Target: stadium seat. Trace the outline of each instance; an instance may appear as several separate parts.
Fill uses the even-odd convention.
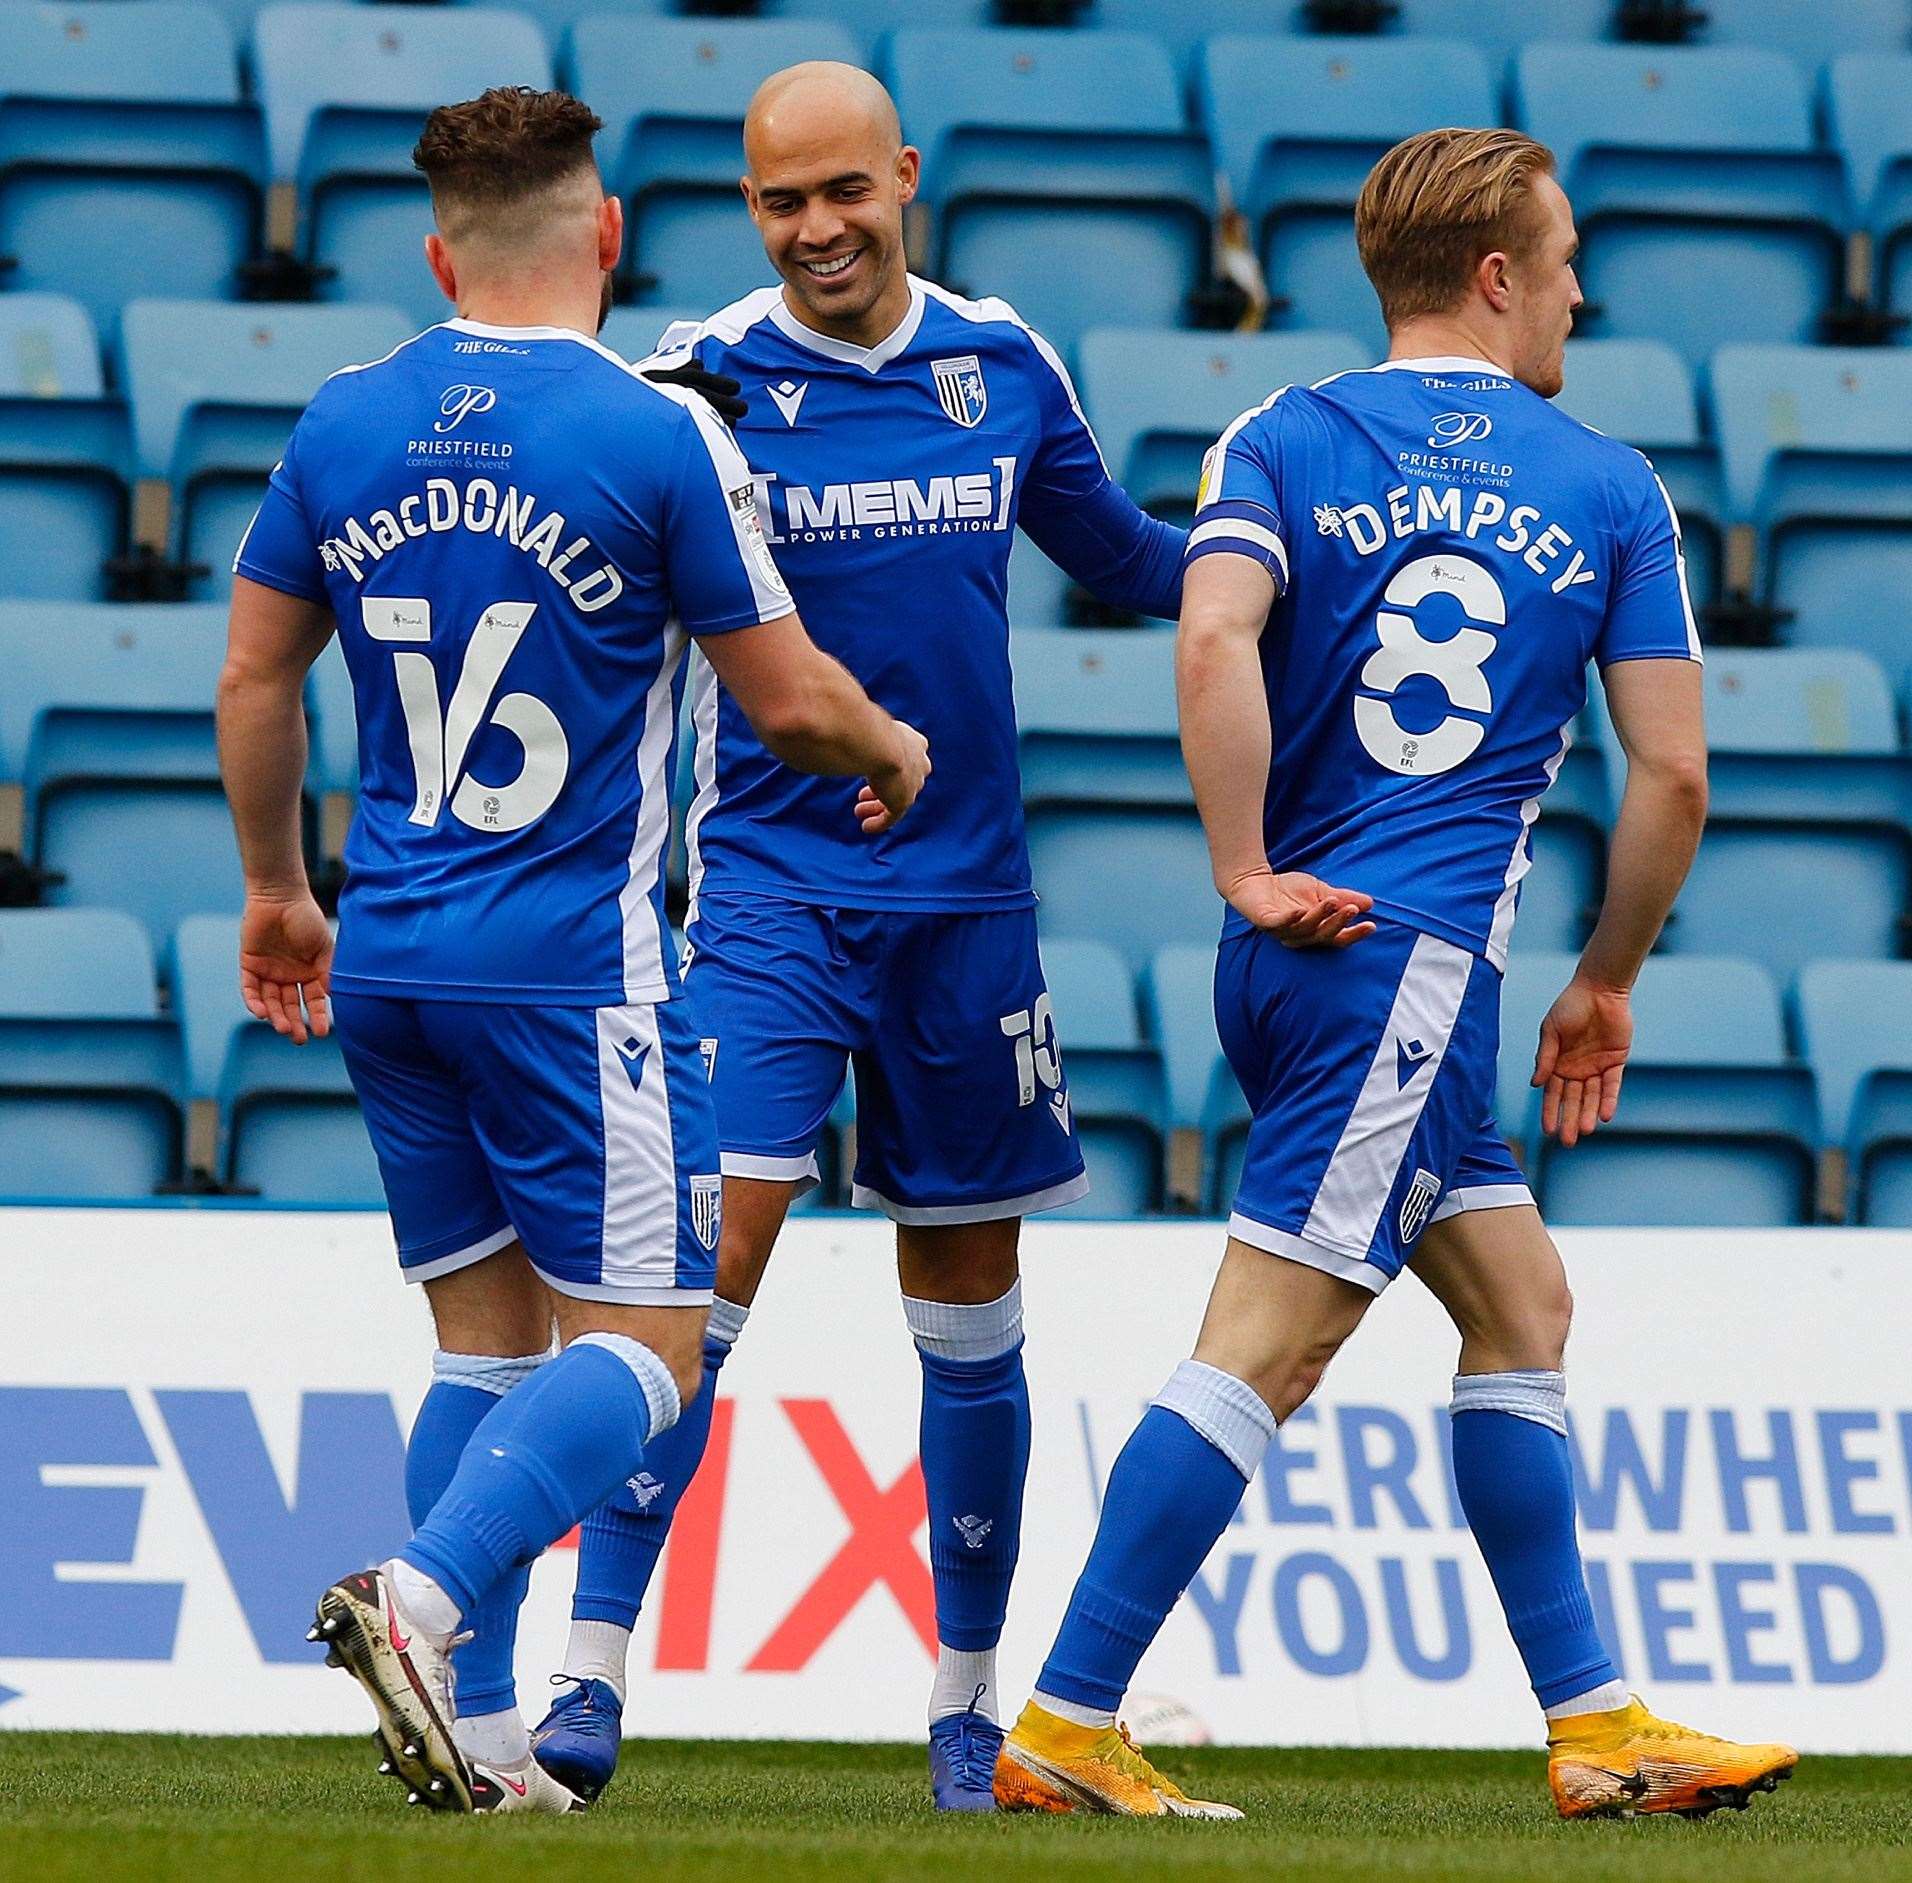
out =
[[[1164,1095],[1161,1056],[1141,1038],[1129,964],[1109,945],[1093,940],[1049,938],[1042,945],[1043,969],[1051,997],[1069,1101],[1092,1183],[1089,1195],[1066,1207],[1066,1213],[1099,1216],[1133,1215],[1159,1208],[1162,1189]],[[1039,1083],[1034,1102],[1047,1103],[1050,1095]]]
[[[1812,963],[1800,976],[1797,996],[1803,1048],[1817,1075],[1826,1139],[1846,1150],[1848,1217],[1856,1222],[1912,1228],[1912,963],[1827,961]]]
[[[114,909],[0,910],[0,1203],[147,1198],[179,1172],[182,1143],[180,1047],[176,1027],[159,1015],[152,948],[140,923]]]
[[[897,31],[889,43],[887,65],[906,133],[924,152],[924,199],[933,213],[931,273],[959,292],[1008,299],[1024,318],[1064,350],[1114,308],[1138,325],[1176,327],[1206,270],[1213,199],[1213,164],[1206,138],[1186,127],[1176,75],[1166,50],[1155,40],[1135,34],[1002,29],[988,32]]]
[[[1811,1220],[1818,1139],[1817,1103],[1811,1071],[1788,1057],[1779,993],[1770,972],[1757,962],[1734,958],[1649,959],[1634,990],[1635,1039],[1615,1120],[1570,1150],[1539,1134],[1540,1093],[1528,1086],[1540,1018],[1573,973],[1573,956],[1524,956],[1515,951],[1504,986],[1500,1095],[1502,1123],[1517,1117],[1542,1206],[1552,1221],[1565,1224],[1752,1226],[1802,1223]]]
[[[1081,803],[1188,804],[1193,798],[1181,757],[1175,707],[1172,630],[1117,630],[1032,629],[1013,632],[1011,642],[1024,805]]]
[[[1729,499],[1737,518],[1755,523],[1762,542],[1760,588],[1765,600],[1794,614],[1780,632],[1792,646],[1861,648],[1881,663],[1894,686],[1912,672],[1912,440],[1912,352],[1895,349],[1739,347],[1724,350],[1712,364],[1712,395]]]
[[[685,323],[701,323],[714,308],[644,306],[614,308],[607,317],[598,335],[601,343],[625,359],[633,361],[644,359],[657,350],[659,342],[670,328]]]
[[[1487,64],[1475,48],[1455,41],[1370,38],[1222,38],[1209,39],[1198,60],[1197,94],[1221,166],[1250,225],[1283,326],[1345,330],[1381,350],[1386,338],[1377,301],[1359,262],[1352,236],[1352,210],[1360,189],[1375,161],[1403,136],[1444,125],[1491,125],[1499,116]]]
[[[759,237],[738,193],[743,115],[754,90],[771,73],[805,58],[857,62],[857,46],[844,28],[818,21],[633,18],[611,13],[591,13],[572,29],[572,63],[576,85],[607,124],[599,145],[607,181],[628,205],[626,270],[644,302],[687,304],[705,314],[772,278]]]
[[[272,176],[277,183],[297,182],[303,220],[301,252],[308,262],[334,271],[322,286],[326,299],[403,305],[417,325],[437,322],[450,312],[426,265],[422,244],[430,225],[427,189],[410,160],[424,117],[433,106],[502,84],[551,85],[552,63],[539,28],[525,15],[502,7],[328,4],[300,2],[265,7],[255,26],[254,65],[265,111]]]
[[[265,147],[257,109],[242,101],[233,38],[226,21],[207,7],[129,0],[124,5],[0,6],[0,252],[11,258],[9,289],[59,292],[79,300],[109,338],[130,280],[150,295],[217,296],[235,291],[235,271],[257,249],[265,180]]]
[[[1859,221],[1872,237],[1873,299],[1898,316],[1912,316],[1912,52],[1840,57],[1830,65],[1827,88],[1831,138],[1846,154]]]
[[[1544,13],[1537,16],[1533,0],[1402,0],[1392,28],[1405,33],[1468,41],[1486,57],[1498,74],[1516,50],[1543,29],[1549,40],[1586,42],[1613,38],[1616,12],[1615,0],[1546,0]]]
[[[1368,350],[1350,335],[1334,332],[1225,334],[1096,327],[1083,336],[1078,352],[1078,388],[1111,473],[1139,505],[1184,523],[1192,516],[1203,455],[1232,421],[1284,386],[1310,384],[1372,362]]]
[[[384,1199],[376,1164],[335,1036],[297,1046],[248,1014],[237,990],[238,923],[235,917],[202,915],[183,920],[172,943],[174,988],[185,1042],[190,1095],[197,1104],[213,1101],[219,1122],[211,1167],[223,1183],[273,1202],[383,1208]]]
[[[322,652],[309,674],[306,692],[310,739],[308,776],[310,788],[318,805],[318,855],[329,862],[340,857],[356,801],[359,779],[356,710],[350,675],[336,636]]]
[[[1212,946],[1177,945],[1159,950],[1147,966],[1141,985],[1143,1013],[1162,1056],[1169,1130],[1168,1189],[1170,1202],[1213,1213],[1226,1211],[1233,1195],[1250,1113],[1222,1053],[1216,1033],[1213,999],[1215,951]]]
[[[1835,153],[1815,148],[1807,79],[1786,55],[1751,49],[1542,44],[1524,47],[1516,62],[1520,123],[1556,151],[1582,239],[1579,275],[1601,337],[1658,337],[1677,347],[1695,368],[1729,342],[1809,342],[1840,285],[1849,212],[1843,164]]]
[[[65,879],[46,891],[55,905],[120,907],[143,920],[157,947],[192,910],[239,907],[242,891],[235,844],[219,779],[213,735],[213,697],[225,643],[224,611],[215,607],[13,603],[0,606],[0,742],[0,775],[23,783],[26,856]]]
[[[223,596],[230,588],[230,563],[298,414],[328,375],[345,365],[380,359],[411,335],[410,322],[389,306],[228,305],[134,300],[125,310],[123,347],[140,473],[171,488],[174,516],[168,547],[186,563],[204,565],[192,588],[197,597]]]
[[[1219,934],[1224,907],[1213,887],[1205,841],[1193,808],[1184,810],[1077,804],[1034,808],[1027,821],[1034,879],[1039,889],[1039,925],[1043,936],[1102,939],[1119,949],[1136,976],[1159,948],[1180,941],[1213,947]]]
[[[853,37],[860,53],[854,62],[874,68],[892,32],[900,26],[954,30],[986,28],[997,23],[996,0],[914,0],[904,9],[894,0],[761,0],[753,10],[765,17],[846,29]],[[1253,4],[1255,0],[1234,0],[1234,4]],[[1078,17],[1076,24],[1090,23],[1086,17]]]
[[[1520,883],[1515,933],[1520,947],[1532,950],[1577,950],[1587,936],[1599,895],[1602,865],[1600,830],[1582,817],[1543,813],[1529,834],[1533,865]]]
[[[1904,0],[1838,0],[1834,5],[1812,6],[1797,0],[1707,0],[1698,40],[1702,44],[1754,46],[1782,52],[1794,58],[1810,76],[1835,55],[1875,56],[1912,48],[1912,15]]]
[[[105,596],[105,564],[123,547],[132,478],[131,436],[124,404],[104,394],[97,339],[90,318],[78,303],[65,296],[23,292],[0,297],[0,593],[9,599],[96,600]]]
[[[1657,340],[1571,339],[1566,348],[1565,384],[1555,403],[1578,420],[1647,454],[1672,500],[1680,522],[1690,592],[1696,608],[1719,597],[1724,533],[1728,522],[1718,452],[1703,436],[1691,372],[1674,349]]]

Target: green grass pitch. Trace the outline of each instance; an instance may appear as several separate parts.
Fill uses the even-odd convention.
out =
[[[669,1741],[628,1747],[620,1783],[589,1815],[565,1819],[451,1820],[404,1809],[398,1787],[373,1775],[369,1741],[0,1733],[0,1877],[35,1883],[113,1883],[122,1878],[259,1883],[312,1879],[543,1879],[848,1883],[946,1876],[956,1883],[1035,1880],[1226,1878],[1524,1883],[1698,1883],[1858,1883],[1912,1877],[1912,1759],[1818,1758],[1744,1814],[1564,1826],[1551,1817],[1538,1753],[1220,1749],[1165,1754],[1161,1763],[1200,1793],[1236,1801],[1250,1814],[1244,1824],[937,1818],[928,1809],[920,1747]]]

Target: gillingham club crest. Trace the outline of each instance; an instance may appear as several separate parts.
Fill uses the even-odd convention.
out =
[[[715,1249],[721,1224],[721,1176],[716,1174],[690,1176],[689,1185],[689,1202],[692,1228],[700,1244],[707,1250]]]
[[[964,428],[975,428],[987,411],[987,392],[978,356],[971,355],[932,361],[932,371],[940,404],[948,417]]]

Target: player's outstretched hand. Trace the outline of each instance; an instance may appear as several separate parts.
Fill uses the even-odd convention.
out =
[[[1574,977],[1543,1019],[1532,1085],[1543,1088],[1542,1129],[1569,1147],[1615,1116],[1633,1029],[1628,991]]]
[[[329,978],[334,942],[327,919],[309,893],[281,898],[248,893],[240,929],[240,984],[243,1001],[254,1017],[267,1021],[275,1030],[300,1045],[330,1032]]]
[[[902,753],[896,765],[866,781],[855,803],[855,814],[865,835],[875,836],[894,827],[913,805],[932,769],[927,742],[921,733],[901,720],[895,722],[901,738]]]
[[[1226,898],[1239,913],[1286,946],[1298,949],[1349,946],[1375,933],[1375,923],[1361,919],[1372,907],[1372,897],[1360,892],[1333,887],[1306,873],[1260,871],[1247,874],[1225,887]]]
[[[728,425],[733,426],[748,413],[748,403],[742,396],[741,382],[732,376],[713,373],[693,361],[676,367],[645,369],[641,376],[658,383],[672,384],[693,392],[702,397]]]

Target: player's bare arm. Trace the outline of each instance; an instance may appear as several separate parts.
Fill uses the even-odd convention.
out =
[[[308,753],[302,691],[307,672],[334,630],[330,609],[240,577],[235,578],[226,662],[219,683],[216,712],[221,770],[238,837],[246,894],[240,941],[241,993],[250,1012],[299,1044],[330,1031],[328,980],[333,949],[330,926],[310,891],[301,846],[300,803]]]
[[[1705,821],[1707,792],[1700,666],[1689,660],[1639,660],[1613,664],[1604,675],[1609,711],[1627,760],[1626,784],[1611,844],[1605,899],[1574,978],[1543,1021],[1532,1083],[1543,1088],[1542,1127],[1569,1146],[1615,1116],[1632,1033],[1630,990],[1689,872]]]
[[[860,824],[872,836],[893,827],[911,808],[931,769],[928,747],[921,734],[880,708],[842,664],[816,647],[795,611],[776,620],[703,640],[701,649],[769,752],[795,769],[825,775],[860,776],[868,781],[855,806]]]
[[[1374,933],[1375,924],[1360,919],[1372,907],[1369,895],[1325,884],[1302,872],[1274,873],[1268,864],[1262,814],[1273,744],[1257,646],[1277,591],[1266,568],[1244,556],[1209,555],[1189,565],[1175,655],[1182,749],[1208,842],[1217,891],[1243,916],[1290,947],[1346,947]]]

